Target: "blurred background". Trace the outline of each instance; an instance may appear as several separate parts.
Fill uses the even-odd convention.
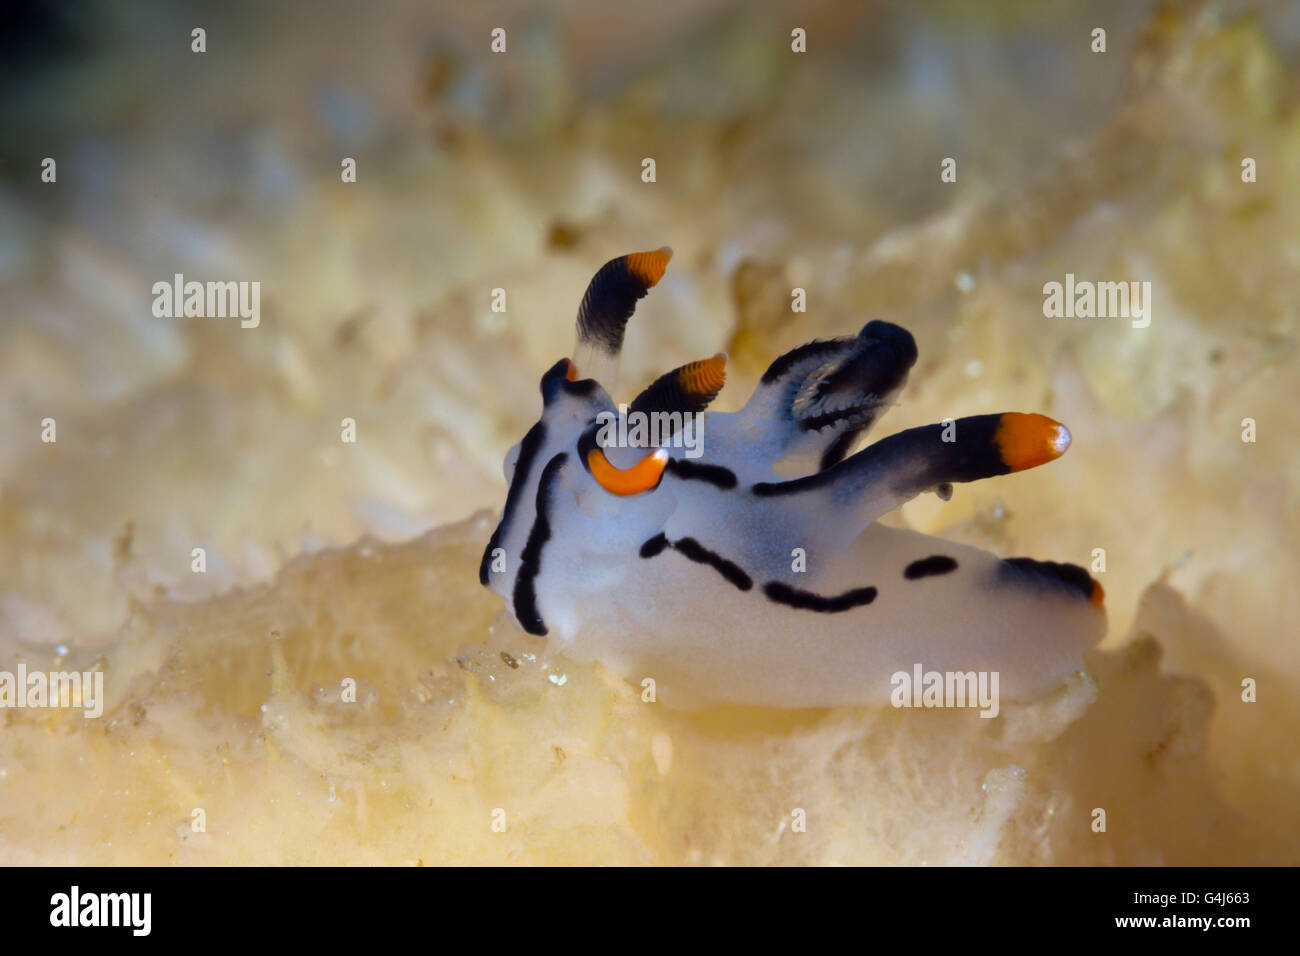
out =
[[[537,416],[540,372],[572,349],[574,314],[588,278],[611,256],[671,244],[677,255],[631,325],[622,370],[622,399],[669,367],[726,349],[732,360],[719,408],[738,408],[770,359],[806,339],[853,333],[872,317],[903,324],[916,334],[922,358],[883,433],[944,418],[1006,410],[1041,411],[1067,422],[1075,438],[1069,456],[1049,468],[909,505],[897,521],[999,550],[1090,565],[1104,548],[1112,648],[1153,632],[1170,666],[1231,700],[1245,674],[1262,679],[1274,709],[1200,728],[1194,748],[1218,754],[1206,772],[1242,813],[1283,829],[1300,785],[1300,755],[1290,737],[1300,685],[1295,384],[1300,228],[1300,5],[1286,2],[655,2],[33,4],[7,23],[0,45],[0,577],[0,661],[81,650],[110,655],[149,605],[181,606],[273,582],[287,561],[359,539],[396,544],[502,504],[501,458]],[[1044,317],[1042,286],[1070,272],[1083,279],[1153,283],[1152,323]],[[245,330],[233,319],[155,318],[151,287],[179,272],[188,280],[260,281],[261,325]],[[474,601],[474,629],[489,615],[472,573],[453,562],[440,578],[450,601]],[[789,311],[793,287],[807,289],[808,313]],[[192,548],[206,548],[208,573],[191,573]],[[356,444],[339,442],[342,419],[356,420]],[[956,159],[957,182],[940,182],[940,162]],[[1258,182],[1242,183],[1242,158],[1256,160]],[[41,182],[43,158],[57,160],[57,182]],[[57,443],[41,442],[43,419],[57,420]],[[492,29],[506,30],[506,52],[490,52]],[[806,30],[806,54],[791,51],[793,29]],[[1258,441],[1241,441],[1244,418],[1257,422]],[[343,159],[356,160],[356,183],[341,181]],[[506,312],[492,312],[493,289],[506,290]],[[655,159],[656,182],[641,181],[644,158]],[[191,52],[196,27],[205,29],[206,53]]]

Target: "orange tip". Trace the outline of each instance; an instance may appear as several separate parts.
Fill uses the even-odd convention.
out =
[[[565,376],[566,380],[572,382],[577,380],[578,374],[578,370],[576,364],[570,359],[565,358],[567,364]]]
[[[1089,598],[1090,603],[1096,608],[1100,609],[1104,606],[1105,593],[1101,584],[1094,578],[1092,582],[1092,587]]]
[[[588,452],[587,463],[593,477],[606,491],[619,496],[635,495],[657,486],[669,460],[668,453],[663,449],[658,449],[628,469],[619,469],[609,462],[601,448],[597,447]]]
[[[719,353],[711,358],[697,361],[684,366],[678,372],[678,381],[683,390],[690,394],[698,396],[716,396],[725,383],[727,359],[725,353]]]
[[[657,250],[629,254],[625,256],[627,268],[645,283],[647,288],[652,287],[661,279],[665,272],[667,265],[673,254],[670,247],[665,246]]]
[[[1036,467],[1059,458],[1069,448],[1071,437],[1069,430],[1059,422],[1040,414],[1004,413],[993,438],[1003,462],[1014,472]]]

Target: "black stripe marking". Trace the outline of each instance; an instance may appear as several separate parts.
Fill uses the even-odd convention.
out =
[[[654,557],[663,552],[668,546],[668,541],[665,534],[661,532],[643,543],[640,549],[639,553],[641,557],[646,559]]]
[[[887,405],[873,394],[865,396],[855,404],[817,415],[800,419],[797,424],[801,431],[820,431],[832,426],[860,431],[872,422]]]
[[[526,434],[521,442],[519,455],[500,521],[490,538],[481,560],[479,576],[481,585],[488,585],[492,552],[499,546],[501,540],[505,535],[517,509],[518,499],[526,482],[534,461],[546,437],[546,427],[539,421]]]
[[[823,452],[819,462],[819,471],[824,470],[842,461],[860,433],[862,429],[850,429],[838,435]]]
[[[550,405],[555,399],[561,387],[567,384],[567,375],[571,366],[567,359],[561,359],[543,374],[539,385],[544,405]]]
[[[692,538],[686,537],[672,543],[672,547],[690,560],[711,566],[738,589],[748,592],[753,586],[753,580],[740,566],[705,548]]]
[[[763,588],[765,594],[770,600],[796,608],[810,610],[822,613],[836,613],[872,603],[878,594],[876,587],[867,587],[854,589],[833,597],[827,597],[811,592],[797,589],[778,581],[772,581],[765,584]]]
[[[751,490],[759,497],[771,497],[809,492],[830,486],[847,473],[844,469],[881,467],[886,462],[917,462],[920,472],[909,476],[907,484],[920,490],[944,483],[966,482],[1007,474],[1012,468],[1003,461],[995,439],[1002,417],[1000,413],[959,419],[953,424],[955,441],[945,442],[943,436],[947,426],[939,424],[918,427],[888,436],[832,467],[803,477],[781,482],[755,484]]]
[[[832,466],[807,477],[778,482],[762,482],[754,484],[751,488],[752,493],[760,497],[775,497],[815,490],[829,483],[831,479],[826,479],[825,476],[832,473],[837,466]],[[821,481],[809,480],[821,477]]]
[[[639,552],[642,558],[652,558],[662,553],[666,548],[671,547],[693,562],[705,564],[715,569],[734,586],[743,591],[749,591],[753,585],[752,578],[737,564],[705,548],[694,539],[689,537],[672,542],[661,532],[643,543]]]
[[[1002,576],[1022,580],[1029,578],[1053,586],[1076,590],[1086,599],[1091,599],[1095,582],[1085,568],[1072,564],[1037,560],[1025,557],[1003,559],[1001,570]]]
[[[761,380],[762,384],[770,384],[781,378],[797,364],[809,360],[825,360],[839,353],[847,353],[855,344],[855,339],[844,337],[828,340],[815,340],[790,350],[776,359],[764,373]]]
[[[586,398],[594,394],[600,383],[595,379],[589,378],[572,381],[565,380],[559,387],[568,395],[577,398]]]
[[[931,576],[937,576],[947,574],[957,569],[958,565],[957,561],[950,556],[938,555],[934,555],[912,562],[904,569],[904,577],[909,580],[915,580]]]
[[[521,626],[527,633],[542,636],[548,632],[536,606],[535,579],[540,570],[542,551],[551,536],[549,520],[549,508],[551,497],[551,486],[568,457],[567,453],[558,453],[546,465],[539,479],[536,500],[536,516],[521,556],[513,594],[513,603],[516,616]]]
[[[738,481],[734,472],[722,466],[696,463],[688,459],[670,459],[666,469],[676,477],[682,480],[699,480],[704,481],[724,490],[730,490],[737,486]]]

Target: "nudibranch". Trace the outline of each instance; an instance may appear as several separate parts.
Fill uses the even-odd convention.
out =
[[[953,485],[1029,469],[1061,457],[1071,441],[1067,428],[1042,414],[981,414],[899,432],[847,454],[902,388],[918,353],[911,333],[885,321],[870,321],[857,335],[809,342],[774,360],[744,407],[735,413],[704,412],[724,385],[725,355],[692,362],[657,379],[625,408],[669,422],[655,444],[602,440],[602,425],[620,412],[596,378],[580,376],[582,367],[612,368],[636,303],[663,275],[672,252],[668,248],[613,258],[592,279],[577,314],[577,362],[562,358],[541,377],[542,416],[505,458],[508,497],[480,564],[480,581],[504,599],[524,632],[551,640],[570,658],[601,662],[635,683],[653,677],[660,701],[689,707],[708,702],[789,707],[853,705],[887,701],[897,672],[998,672],[1001,694],[1013,700],[1037,697],[1083,666],[1083,655],[1105,631],[1102,587],[1077,565],[998,556],[967,545],[880,524],[877,519],[924,491],[950,496]],[[703,418],[696,456],[666,436]]]

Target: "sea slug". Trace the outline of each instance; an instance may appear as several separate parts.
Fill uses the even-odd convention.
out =
[[[541,377],[542,416],[506,458],[507,496],[501,520],[484,551],[479,580],[505,599],[523,631],[546,637],[574,659],[599,661],[636,683],[652,677],[661,701],[685,707],[707,702],[790,707],[868,704],[890,700],[892,675],[917,668],[947,672],[997,672],[1003,696],[1021,700],[1046,693],[1083,665],[1082,655],[1105,634],[1102,587],[1077,565],[999,556],[943,539],[879,524],[877,519],[924,491],[949,496],[953,485],[1029,469],[1060,457],[1071,442],[1068,429],[1044,415],[1013,413],[978,415],[902,431],[847,454],[901,389],[918,353],[911,333],[885,321],[871,321],[855,336],[810,342],[775,359],[745,406],[736,413],[704,412],[725,382],[725,355],[694,362],[661,376],[623,409],[573,361],[563,358]],[[636,303],[662,277],[671,253],[663,249],[613,258],[592,279],[578,311],[576,353],[584,366],[610,370]]]

